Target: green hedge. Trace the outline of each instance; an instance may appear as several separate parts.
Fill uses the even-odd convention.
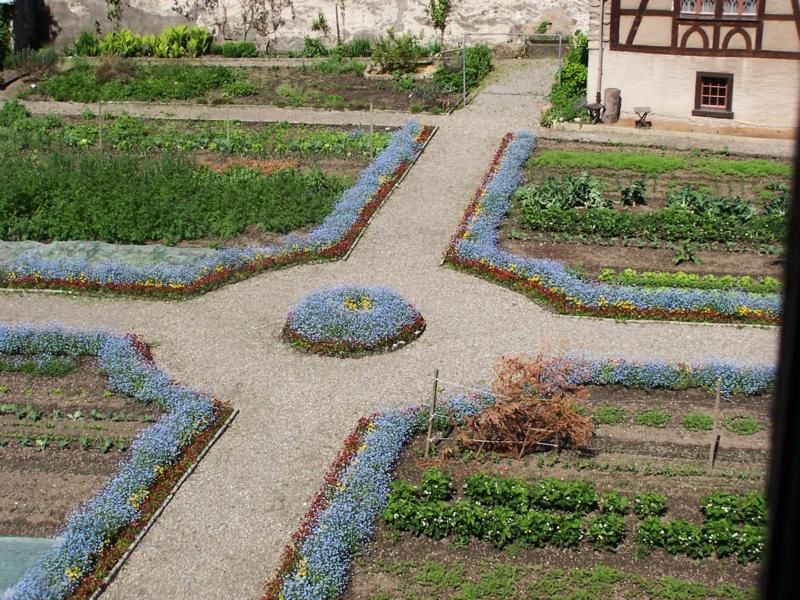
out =
[[[682,272],[637,272],[632,269],[626,269],[620,272],[607,268],[601,270],[598,276],[598,280],[608,283],[649,287],[674,287],[700,289],[737,290],[754,293],[782,293],[782,285],[777,279],[768,276],[756,278],[748,276],[735,276],[731,275],[719,276],[710,274],[704,275]]]
[[[576,118],[585,116],[586,112],[583,106],[587,92],[588,70],[588,37],[578,30],[572,38],[570,49],[552,87],[549,97],[551,105],[541,116],[540,121],[541,126],[548,127],[557,122],[570,121]]]

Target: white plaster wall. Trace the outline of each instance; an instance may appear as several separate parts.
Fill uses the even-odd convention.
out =
[[[611,52],[606,48],[604,53],[602,88],[620,88],[623,114],[632,115],[634,106],[651,106],[654,115],[696,124],[720,127],[731,126],[774,127],[785,128],[796,126],[799,108],[798,93],[800,89],[800,61],[788,59],[676,56],[627,52]],[[696,75],[697,71],[732,73],[734,77],[732,110],[734,114],[733,120],[693,116]],[[597,87],[599,50],[590,50],[588,96],[593,101]]]
[[[577,29],[586,31],[589,25],[589,0],[454,0],[446,31],[446,40],[450,45],[459,42],[465,33],[532,33],[542,20],[552,21],[554,32],[570,33]],[[434,38],[434,32],[424,12],[425,0],[345,0],[344,34],[347,40],[363,34],[375,38],[391,26],[398,32],[420,34],[429,41]],[[196,10],[189,21],[172,10],[173,0],[130,0],[125,9],[122,25],[141,31],[157,32],[164,27],[177,23],[197,22],[207,25],[221,22],[221,7],[226,6],[228,19],[227,36],[238,38],[241,11],[239,0],[219,0],[220,7],[215,14]],[[80,31],[93,28],[95,19],[105,31],[111,24],[105,19],[105,0],[45,0],[61,29],[57,44],[70,44]],[[319,36],[310,29],[319,12],[324,13],[331,28],[331,44],[335,38],[335,22],[334,1],[294,0],[294,20],[288,10],[283,13],[286,23],[278,33],[279,46],[298,47],[306,35]],[[502,37],[485,37],[486,42],[499,44],[508,41]]]

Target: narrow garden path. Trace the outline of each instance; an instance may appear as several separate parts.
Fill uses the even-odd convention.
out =
[[[154,343],[157,362],[178,380],[205,390],[240,407],[241,414],[200,465],[141,544],[105,597],[122,599],[137,598],[250,599],[259,597],[262,583],[274,572],[279,555],[342,441],[360,416],[386,407],[425,402],[431,389],[433,368],[441,368],[441,378],[470,386],[490,378],[493,361],[503,354],[538,350],[542,344],[599,355],[691,362],[720,357],[755,363],[775,360],[777,329],[654,322],[621,322],[554,315],[520,295],[487,282],[440,266],[441,255],[505,132],[534,125],[543,97],[491,93],[523,84],[524,70],[510,70],[465,110],[432,120],[441,128],[414,169],[376,217],[349,260],[270,272],[186,302],[88,298],[51,294],[4,294],[0,303],[0,320],[59,323],[140,333]],[[391,354],[346,360],[305,355],[280,342],[280,331],[290,306],[304,293],[340,281],[388,285],[417,305],[429,324],[423,336],[407,348]]]

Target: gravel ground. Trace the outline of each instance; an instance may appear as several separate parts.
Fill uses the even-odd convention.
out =
[[[122,332],[138,332],[159,345],[155,348],[157,362],[182,382],[210,391],[240,408],[242,413],[195,471],[104,596],[113,599],[143,598],[246,599],[259,597],[262,583],[274,572],[279,555],[344,438],[360,416],[385,407],[427,401],[434,367],[441,368],[441,378],[469,386],[490,378],[492,362],[504,353],[534,351],[547,342],[555,349],[580,350],[599,355],[693,361],[722,357],[756,364],[775,360],[777,329],[659,322],[621,322],[554,315],[518,294],[479,279],[439,266],[445,247],[505,131],[534,126],[543,98],[491,92],[508,90],[524,72],[511,69],[466,109],[448,117],[428,120],[442,126],[419,162],[384,206],[348,261],[306,266],[267,273],[191,301],[179,302],[85,298],[51,294],[7,293],[1,297],[0,319],[7,321],[57,322],[85,327],[102,326]],[[389,285],[417,305],[429,325],[424,335],[408,347],[391,354],[347,360],[298,353],[280,342],[280,331],[289,308],[302,294],[326,285],[346,282]],[[299,121],[333,117],[339,113],[300,112]],[[547,76],[535,73],[535,85],[544,86]],[[346,114],[342,122],[352,123],[356,115]]]

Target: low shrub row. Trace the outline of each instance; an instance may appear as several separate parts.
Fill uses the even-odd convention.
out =
[[[61,377],[73,372],[77,369],[77,364],[73,358],[60,356],[54,356],[50,354],[35,354],[37,355],[13,356],[0,356],[0,372],[15,372],[38,375],[45,375],[55,377]]]
[[[596,235],[606,238],[638,238],[671,241],[686,241],[702,243],[713,242],[726,243],[730,242],[747,243],[779,243],[786,240],[786,221],[784,217],[769,215],[756,215],[746,221],[735,215],[717,216],[692,212],[679,207],[668,207],[661,210],[640,213],[622,212],[607,208],[590,208],[580,211],[558,208],[541,209],[522,204],[522,222],[529,230],[563,233],[574,235]]]
[[[570,48],[557,75],[549,96],[550,106],[541,114],[540,121],[541,126],[549,127],[556,123],[585,118],[587,113],[584,107],[587,91],[588,69],[588,38],[582,32],[578,31],[572,36]]]
[[[438,539],[451,536],[480,538],[500,548],[517,541],[532,547],[541,547],[550,544],[560,548],[576,548],[587,538],[594,549],[615,550],[628,534],[624,517],[628,509],[628,498],[614,491],[598,496],[590,482],[544,479],[534,483],[477,473],[466,477],[463,486],[466,499],[453,501],[452,480],[436,468],[424,473],[419,487],[400,481],[393,482],[383,517],[389,528]],[[631,505],[640,522],[636,540],[648,550],[659,546],[672,554],[686,554],[693,558],[706,558],[715,553],[719,558],[736,554],[743,564],[760,560],[763,549],[767,514],[764,496],[759,492],[753,492],[740,496],[727,493],[714,493],[700,501],[704,522],[699,525],[680,520],[662,522],[661,518],[667,511],[666,497],[653,493],[638,494]],[[581,516],[599,509],[600,514],[587,518]]]
[[[770,294],[777,294],[782,292],[782,285],[778,279],[768,276],[758,277],[726,275],[718,276],[711,274],[703,275],[684,272],[638,272],[632,269],[625,269],[619,272],[605,267],[598,275],[597,279],[602,282],[626,285],[633,285],[647,287],[662,287],[729,290],[737,290],[751,293]]]
[[[15,161],[4,161],[0,168],[0,238],[7,240],[99,240],[115,243],[141,244],[150,241],[161,241],[168,244],[207,237],[231,238],[243,232],[247,226],[258,225],[265,232],[285,233],[323,220],[345,187],[344,181],[315,170],[284,169],[265,175],[254,169],[237,166],[220,173],[198,166],[185,156],[167,156],[149,158],[93,152],[78,154],[67,151],[57,151],[41,156],[24,156]]]
[[[131,57],[150,56],[160,58],[196,57],[209,53],[212,47],[213,37],[207,29],[199,26],[193,27],[177,25],[166,29],[159,34],[137,34],[128,29],[111,30],[100,37],[92,31],[84,31],[76,38],[74,46],[68,53],[77,56],[95,57],[100,56],[116,56]]]

